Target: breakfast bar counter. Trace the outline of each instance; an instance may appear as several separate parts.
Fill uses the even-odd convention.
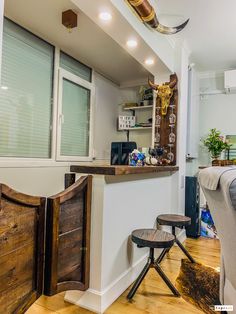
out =
[[[97,165],[94,163],[88,164],[83,163],[71,166],[71,172],[76,172],[78,177],[87,174],[93,174],[92,201],[91,214],[90,279],[89,289],[85,292],[73,291],[66,292],[65,299],[67,301],[98,313],[103,313],[133,282],[137,277],[146,262],[147,253],[147,249],[138,249],[132,243],[130,239],[130,235],[133,230],[141,228],[152,228],[156,226],[156,217],[161,214],[169,214],[176,209],[176,195],[178,187],[178,167],[174,166],[146,166],[142,167],[120,166],[110,166],[105,164]]]
[[[177,166],[148,166],[138,167],[122,165],[123,166],[111,165],[98,165],[94,166],[90,165],[81,165],[73,166],[73,164],[70,168],[71,172],[82,173],[92,174],[109,175],[119,175],[140,174],[150,173],[169,172],[173,172],[178,171],[179,167]]]

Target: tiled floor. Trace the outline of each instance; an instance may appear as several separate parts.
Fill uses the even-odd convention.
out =
[[[204,313],[192,305],[186,302],[181,298],[173,297],[166,286],[153,269],[152,269],[140,287],[132,302],[128,302],[126,298],[127,291],[112,305],[107,309],[106,314],[172,314],[177,314]],[[197,239],[187,239],[185,244],[188,249],[196,260],[213,267],[218,267],[220,260],[220,246],[218,240],[201,238]],[[93,313],[68,303],[64,302],[63,293],[50,298],[43,296],[27,311],[27,314],[51,314],[55,313],[64,314],[89,314]],[[179,272],[182,254],[177,247],[174,247],[162,264],[162,268],[173,282],[174,282]]]

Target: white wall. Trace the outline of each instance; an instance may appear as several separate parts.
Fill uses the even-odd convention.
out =
[[[36,167],[28,168],[22,167],[0,168],[0,182],[6,184],[15,189],[21,192],[32,195],[48,196],[53,195],[59,192],[64,189],[64,174],[69,171],[69,166],[67,167]]]
[[[221,131],[223,135],[232,135],[236,134],[236,124],[235,120],[236,114],[236,94],[219,94],[217,95],[209,95],[201,97],[200,104],[199,128],[200,132],[200,138],[204,138],[206,136],[210,129],[215,128]],[[224,83],[224,79],[223,74],[219,76],[211,77],[207,77],[200,79],[200,90],[205,92],[213,90],[223,90]],[[206,149],[199,145],[199,164],[204,165],[210,163],[210,158],[209,154]]]
[[[224,94],[224,77],[223,73],[206,72],[198,74],[199,87],[196,83],[193,92],[196,98],[199,94],[199,111],[196,118],[198,122],[197,126],[190,125],[190,127],[198,129],[198,132],[195,132],[194,137],[189,139],[197,143],[198,149],[198,158],[192,161],[187,162],[187,175],[196,175],[199,166],[210,165],[211,161],[210,154],[204,146],[201,140],[205,138],[209,132],[210,129],[215,128],[221,131],[222,135],[236,135],[236,125],[235,121],[236,111],[236,94]]]
[[[117,132],[117,121],[118,115],[131,115],[131,112],[126,111],[122,111],[121,103],[132,102],[138,102],[139,94],[138,96],[139,87],[121,88],[97,73],[95,73],[94,80],[95,78],[96,92],[96,100],[94,126],[94,150],[96,160],[109,160],[110,156],[110,152],[111,142],[118,141],[127,141],[127,136],[126,132]],[[130,131],[130,141],[135,141],[139,147],[151,147],[151,129],[139,131]],[[139,122],[147,122],[148,118],[152,118],[152,110],[147,109],[140,112],[136,112],[137,117]]]
[[[94,151],[96,159],[100,160],[109,159],[110,153],[110,146],[112,141],[122,141],[126,140],[125,133],[120,133],[116,131],[117,119],[119,110],[120,92],[119,87],[99,74],[95,73],[94,80],[95,80],[96,92],[95,119],[94,117]]]

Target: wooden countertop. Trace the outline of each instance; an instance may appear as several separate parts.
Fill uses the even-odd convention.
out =
[[[73,165],[69,168],[71,172],[81,173],[103,175],[119,175],[140,174],[154,173],[165,172],[175,172],[179,170],[179,166],[150,166],[138,167],[128,166],[96,165],[98,166],[92,165]]]

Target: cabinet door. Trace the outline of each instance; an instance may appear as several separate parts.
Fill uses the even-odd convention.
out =
[[[63,192],[49,198],[47,202],[47,216],[46,239],[45,279],[44,288],[45,295],[53,295],[66,290],[87,290],[89,285],[90,255],[90,222],[91,200],[92,180],[92,176],[85,176],[80,178],[77,182]]]
[[[44,244],[44,230],[45,208],[45,199],[43,198],[29,196],[15,191],[5,185],[0,184],[0,313],[9,314],[17,314],[24,313],[38,297],[42,294],[43,270]]]

